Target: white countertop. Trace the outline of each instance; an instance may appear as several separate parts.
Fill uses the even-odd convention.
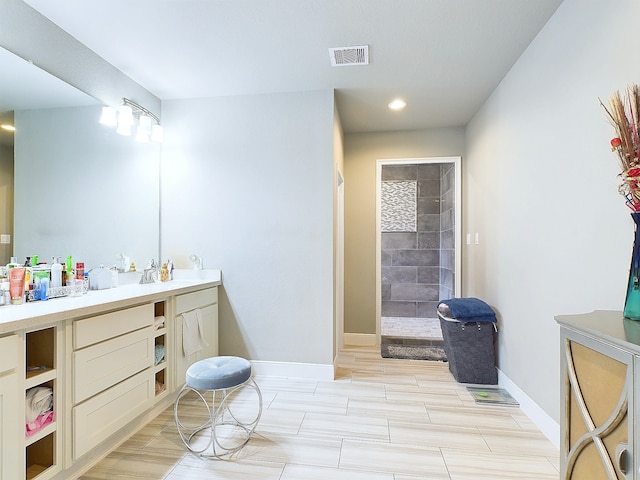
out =
[[[221,284],[221,270],[174,270],[174,280],[141,285],[137,283],[124,283],[115,288],[100,290],[89,290],[86,294],[76,297],[71,296],[41,301],[30,302],[19,305],[6,305],[0,306],[0,335],[10,332],[33,327],[70,318],[96,314],[141,303],[149,302],[165,297],[197,290],[204,288],[216,286]]]

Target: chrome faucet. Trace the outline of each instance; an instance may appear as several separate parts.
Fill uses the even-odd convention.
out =
[[[156,268],[148,268],[144,270],[140,280],[139,284],[146,284],[155,283],[155,276],[157,275],[157,271]]]

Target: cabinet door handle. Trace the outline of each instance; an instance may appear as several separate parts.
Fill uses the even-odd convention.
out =
[[[621,473],[626,476],[629,470],[629,464],[628,466],[629,461],[628,452],[628,444],[624,443],[621,443],[617,445],[615,453],[618,467]]]

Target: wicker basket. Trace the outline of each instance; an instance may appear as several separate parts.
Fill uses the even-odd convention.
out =
[[[444,347],[450,370],[456,380],[461,383],[484,384],[496,385],[498,380],[495,365],[494,340],[496,336],[495,324],[488,322],[474,322],[464,323],[454,320],[448,320],[439,315],[444,343]]]

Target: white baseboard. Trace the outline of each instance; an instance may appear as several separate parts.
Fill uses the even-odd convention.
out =
[[[560,425],[545,412],[512,381],[501,371],[498,368],[498,380],[499,386],[507,390],[511,396],[515,398],[519,403],[521,409],[541,431],[557,448],[560,448]]]
[[[373,334],[346,333],[345,333],[344,334],[344,344],[354,346],[376,346],[378,342],[377,341],[377,335]]]
[[[288,362],[258,361],[251,361],[253,373],[254,375],[263,376],[294,378],[301,378],[315,380],[334,380],[334,365],[328,364],[312,364]]]

